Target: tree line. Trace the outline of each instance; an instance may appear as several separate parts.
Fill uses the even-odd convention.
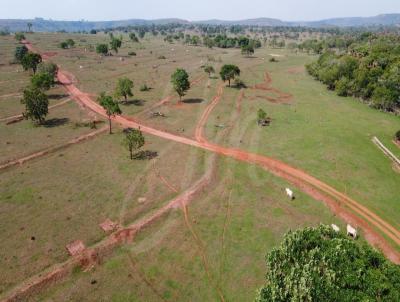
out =
[[[364,33],[357,37],[348,40],[338,39],[330,44],[326,43],[324,48],[317,51],[320,55],[318,60],[306,66],[309,73],[314,77],[326,85],[329,89],[334,90],[341,96],[353,96],[359,98],[373,107],[381,110],[393,112],[399,112],[400,106],[400,37],[396,35],[385,35],[369,33]],[[316,45],[316,43],[312,43],[309,45]]]

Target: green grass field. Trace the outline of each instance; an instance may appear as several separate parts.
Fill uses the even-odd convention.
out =
[[[31,301],[215,301],[221,292],[227,301],[253,300],[257,287],[262,286],[265,270],[264,255],[278,244],[286,231],[320,223],[335,223],[344,226],[323,204],[296,190],[296,201],[289,201],[283,191],[289,184],[257,167],[148,135],[143,149],[158,152],[156,159],[131,161],[121,142],[123,138],[122,130],[115,125],[113,135],[101,134],[94,138],[19,166],[0,172],[0,236],[2,243],[0,254],[0,295],[34,274],[68,258],[64,245],[80,238],[88,247],[106,237],[98,225],[107,218],[128,225],[153,212],[201,178],[215,156],[215,170],[212,181],[190,202],[188,223],[180,209],[172,211],[140,233],[132,243],[116,250],[112,256],[89,272],[77,271],[69,278],[34,297]],[[128,104],[120,106],[124,114],[138,118],[148,125],[187,137],[193,137],[196,124],[204,110],[215,95],[221,82],[216,78],[209,79],[200,66],[210,62],[217,70],[222,64],[233,63],[241,67],[241,78],[247,85],[238,118],[233,120],[240,89],[225,87],[221,101],[212,113],[205,129],[206,136],[212,141],[277,158],[309,173],[352,197],[398,228],[400,176],[393,168],[391,163],[370,140],[375,135],[399,157],[400,151],[391,141],[395,131],[400,129],[399,117],[373,110],[353,98],[339,98],[305,73],[304,65],[316,58],[284,50],[260,48],[253,59],[242,57],[238,49],[221,50],[164,43],[161,38],[147,38],[140,44],[129,42],[126,34],[119,55],[101,58],[89,47],[109,40],[107,35],[34,34],[26,36],[40,52],[57,52],[51,59],[76,77],[75,81],[80,89],[95,96],[102,91],[112,93],[118,77],[127,76],[135,82],[134,96]],[[48,118],[65,121],[53,127],[34,127],[29,120],[10,125],[0,122],[0,163],[69,141],[92,130],[75,124],[89,119],[88,113],[73,102],[51,109]],[[23,109],[18,96],[29,81],[28,73],[18,65],[10,65],[16,43],[9,37],[1,37],[0,76],[0,103],[0,118],[20,113]],[[179,103],[176,95],[167,103],[152,110],[152,105],[173,94],[169,76],[179,66],[189,71],[191,80],[200,79],[185,96],[186,102]],[[263,99],[271,93],[249,88],[263,80],[265,70],[271,73],[273,87],[294,95],[290,104],[276,104]],[[261,128],[256,123],[258,108],[263,108],[273,120],[269,127]],[[76,48],[62,51],[57,45],[70,36],[76,41]],[[174,193],[160,178],[160,174],[179,191]],[[145,93],[138,90],[144,82],[153,89]],[[61,87],[55,87],[49,94],[59,95],[64,93]],[[166,117],[151,117],[150,111],[161,111]],[[268,62],[272,54],[277,54],[278,63]],[[50,104],[63,101],[55,96]],[[128,51],[135,51],[137,55],[129,58]],[[229,135],[223,134],[228,127]]]

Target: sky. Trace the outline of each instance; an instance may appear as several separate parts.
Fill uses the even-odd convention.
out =
[[[172,18],[171,17],[195,21],[210,19],[235,20],[262,17],[276,18],[286,21],[306,21],[317,20],[335,17],[366,16],[372,16],[385,13],[400,13],[400,0],[273,0],[199,0],[195,1],[187,0],[64,0],[60,1],[52,0],[0,0],[0,19],[8,19],[12,18],[27,19],[38,17],[56,20],[87,20],[91,21],[102,20],[143,19]]]

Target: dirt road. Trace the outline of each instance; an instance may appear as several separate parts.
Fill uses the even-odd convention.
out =
[[[330,208],[347,222],[354,224],[355,226],[363,229],[366,239],[373,245],[381,249],[384,254],[395,263],[400,263],[400,254],[391,246],[387,240],[375,230],[378,230],[393,240],[396,244],[400,246],[400,231],[395,228],[371,211],[354,200],[305,172],[272,158],[247,152],[239,149],[223,147],[209,142],[203,137],[203,128],[212,110],[218,103],[224,89],[220,85],[217,95],[210,104],[201,117],[201,122],[196,130],[196,140],[183,137],[147,126],[129,117],[123,116],[115,116],[112,120],[125,127],[138,128],[143,132],[180,143],[200,148],[236,159],[245,162],[258,165],[278,176],[283,178],[294,184],[301,190],[318,200],[324,201]],[[60,69],[58,73],[58,80],[66,89],[72,98],[96,113],[106,117],[104,109],[87,95],[78,89],[71,81],[66,72]],[[269,87],[271,81],[270,76],[266,72],[265,81]],[[26,41],[26,46],[34,52],[32,45]],[[256,88],[262,88],[262,85]]]

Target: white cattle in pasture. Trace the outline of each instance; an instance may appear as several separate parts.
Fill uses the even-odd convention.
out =
[[[291,200],[295,199],[294,198],[294,194],[292,190],[288,188],[285,189],[286,193]]]
[[[347,228],[347,235],[348,235],[354,238],[354,240],[357,236],[357,230],[350,225],[348,223]]]
[[[340,229],[337,225],[333,224],[331,224],[332,229],[336,232],[339,232],[340,230]]]

